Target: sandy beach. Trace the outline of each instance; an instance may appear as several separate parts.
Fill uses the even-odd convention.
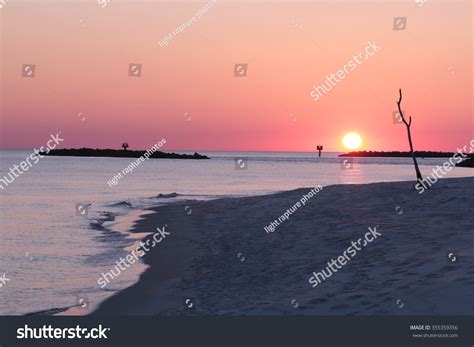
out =
[[[170,236],[157,247],[150,250],[143,258],[148,267],[137,283],[106,300],[93,314],[102,315],[281,315],[285,314],[338,315],[356,314],[361,315],[442,315],[474,313],[474,275],[472,219],[474,202],[473,194],[474,178],[442,179],[423,195],[414,190],[412,182],[406,182],[326,186],[293,213],[271,233],[263,228],[279,217],[314,187],[309,187],[270,195],[242,198],[227,198],[203,202],[190,201],[152,208],[153,212],[137,222],[132,232],[154,232],[156,228],[166,225]],[[314,288],[308,281],[312,273],[322,270],[328,261],[341,255],[344,250],[375,225],[381,235],[360,251],[341,269]]]

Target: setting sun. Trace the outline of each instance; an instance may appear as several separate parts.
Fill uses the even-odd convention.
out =
[[[345,135],[343,139],[343,143],[345,147],[351,150],[357,149],[361,144],[362,141],[360,136],[356,133],[349,133]]]

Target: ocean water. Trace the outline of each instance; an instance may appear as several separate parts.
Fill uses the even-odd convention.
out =
[[[138,242],[137,235],[129,235],[128,230],[146,207],[189,199],[210,199],[227,196],[249,196],[318,185],[347,184],[414,180],[414,173],[411,158],[354,158],[350,168],[342,164],[336,153],[324,153],[321,159],[314,153],[224,152],[199,152],[210,156],[212,160],[194,160],[150,159],[119,180],[116,186],[108,186],[107,181],[130,164],[134,159],[126,158],[101,158],[45,157],[0,192],[0,278],[4,274],[8,280],[0,286],[0,315],[17,315],[40,312],[48,314],[57,313],[67,308],[76,308],[67,312],[85,315],[105,298],[137,281],[145,266],[140,263],[134,264],[103,289],[96,283],[101,273],[110,270],[120,258],[125,256],[132,245]],[[29,150],[0,150],[0,178],[7,174],[10,167],[19,163],[33,152]],[[429,174],[433,167],[446,161],[446,158],[419,159],[423,174]],[[473,169],[455,168],[446,177],[472,177]],[[77,203],[90,204],[87,216],[76,215]],[[84,310],[79,307],[79,299],[87,300],[90,304]]]

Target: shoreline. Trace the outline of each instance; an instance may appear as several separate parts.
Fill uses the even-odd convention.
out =
[[[165,224],[171,235],[164,242],[144,255],[143,262],[147,267],[135,284],[116,293],[101,303],[91,315],[268,315],[301,314],[317,315],[378,314],[473,314],[474,307],[464,303],[474,301],[473,262],[469,262],[473,238],[468,232],[470,225],[465,217],[473,205],[473,177],[441,179],[428,191],[420,195],[413,188],[414,182],[398,182],[327,186],[273,233],[266,233],[264,227],[292,205],[311,188],[304,188],[261,196],[220,198],[215,200],[178,202],[149,208],[151,212],[136,222],[130,233],[150,233]],[[365,250],[337,273],[316,288],[312,288],[308,280],[312,273],[324,267],[325,262],[336,256],[370,227],[379,224],[384,236]],[[446,256],[451,251],[466,262],[452,264]],[[403,311],[396,303],[398,299],[405,303]]]
[[[119,213],[107,212],[115,217],[101,222],[107,226],[101,225],[110,232],[121,235],[124,242],[128,241],[133,243],[124,246],[121,250],[126,251],[136,246],[148,233],[132,233],[129,231],[137,221],[141,220],[146,215],[151,212],[147,208],[132,208],[126,212]],[[26,315],[32,315],[75,316],[84,316],[98,308],[103,301],[124,289],[117,290],[109,288],[103,291],[99,291],[92,293],[86,293],[83,297],[87,299],[87,308],[82,308],[77,304],[72,306],[62,307],[57,307],[44,310],[27,313]],[[142,263],[140,265],[144,269],[140,271],[135,267],[132,271],[136,276],[130,274],[126,275],[131,278],[136,277],[136,281],[132,281],[131,285],[137,282],[141,273],[146,270],[146,265]],[[96,298],[97,295],[106,297]]]

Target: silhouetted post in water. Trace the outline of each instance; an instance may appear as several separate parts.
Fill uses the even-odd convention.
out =
[[[416,173],[417,181],[421,183],[423,179],[422,175],[419,169],[417,161],[414,153],[411,135],[410,129],[412,121],[412,119],[410,115],[408,123],[405,119],[401,109],[402,93],[401,89],[399,89],[399,100],[397,103],[399,113],[404,124],[406,125],[409,143],[410,149],[414,164]]]
[[[127,149],[129,146],[130,145],[126,142],[125,141],[122,145],[123,149],[126,150],[127,150]]]
[[[323,146],[321,145],[319,145],[318,144],[317,149],[319,152],[319,157],[321,157],[321,151],[323,150]]]

